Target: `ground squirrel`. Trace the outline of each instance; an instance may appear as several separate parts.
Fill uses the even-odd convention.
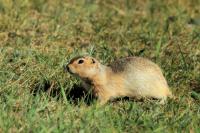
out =
[[[72,59],[66,66],[68,72],[81,78],[86,88],[90,85],[93,85],[93,90],[94,94],[98,97],[100,104],[105,104],[109,100],[118,97],[125,97],[123,96],[132,97],[150,97],[160,99],[163,104],[169,95],[170,98],[172,95],[170,91],[167,83],[158,65],[147,59],[140,57],[128,57],[124,58],[114,61],[111,65],[107,66],[103,65],[96,59],[92,57],[88,56],[81,56]]]

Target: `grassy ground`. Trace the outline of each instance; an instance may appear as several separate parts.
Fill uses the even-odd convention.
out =
[[[79,0],[75,1],[69,0],[59,0],[55,1],[51,0],[0,0],[0,132],[100,132],[190,132],[200,132],[200,20],[200,1],[196,0],[185,0],[176,2],[172,0],[165,1],[159,0],[118,0],[114,1],[110,0],[106,1],[96,0]],[[98,58],[102,63],[107,64],[117,58],[134,55],[146,57],[152,60],[161,66],[173,93],[176,98],[168,101],[166,105],[158,105],[153,101],[132,101],[126,100],[110,103],[102,107],[97,107],[94,99],[89,96],[83,96],[78,93],[82,93],[79,86],[81,82],[63,71],[63,66],[71,58],[77,55],[86,53]]]

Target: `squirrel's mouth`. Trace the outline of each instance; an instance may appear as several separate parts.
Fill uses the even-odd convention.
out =
[[[74,73],[69,69],[67,69],[67,72],[73,75],[76,75],[76,73]]]
[[[74,74],[70,69],[68,65],[64,65],[64,71],[70,73],[70,74]]]

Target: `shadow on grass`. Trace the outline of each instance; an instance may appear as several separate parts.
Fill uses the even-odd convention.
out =
[[[74,105],[78,105],[79,102],[82,101],[86,104],[89,105],[96,99],[95,96],[93,96],[91,92],[87,92],[82,86],[75,84],[74,84],[70,90],[65,90],[66,99],[70,102],[68,103],[70,103]],[[58,83],[52,81],[52,82],[48,80],[44,80],[43,82],[37,82],[35,87],[32,89],[31,90],[31,95],[32,93],[35,97],[37,94],[44,93],[48,93],[46,94],[50,97],[56,98],[58,101],[61,98],[63,98],[61,87]]]
[[[83,102],[87,105],[91,105],[97,98],[90,92],[86,91],[82,86],[75,84],[74,84],[70,90],[65,90],[66,99],[67,99],[70,104],[77,105],[81,102]],[[31,90],[31,95],[32,93],[35,97],[37,94],[46,93],[49,97],[56,98],[58,101],[60,98],[64,100],[63,97],[61,87],[59,84],[48,80],[44,80],[43,82],[38,82],[34,83],[37,85]],[[140,100],[132,98],[126,97],[121,97],[123,98],[118,98],[112,99],[108,102],[111,103],[115,104],[118,103],[120,101],[125,102],[130,101],[134,102],[135,101],[144,101],[140,99]]]

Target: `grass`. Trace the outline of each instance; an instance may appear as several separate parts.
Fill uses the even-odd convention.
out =
[[[91,0],[65,1],[59,0],[55,1],[47,0],[1,0],[0,3],[0,132],[192,132],[199,133],[200,131],[200,23],[199,25],[200,2],[196,0],[189,1],[185,0],[176,2],[172,0],[164,1],[160,0],[148,1],[142,0],[110,1]],[[116,102],[112,102],[102,107],[97,107],[94,97],[82,93],[79,86],[80,80],[73,77],[63,71],[63,66],[71,58],[77,55],[86,53],[98,58],[103,64],[108,64],[117,58],[128,56],[142,56],[150,59],[160,65],[172,91],[176,98],[168,101],[166,105],[159,105],[152,101],[137,101],[121,100]],[[84,94],[83,97],[79,97],[79,93]]]

